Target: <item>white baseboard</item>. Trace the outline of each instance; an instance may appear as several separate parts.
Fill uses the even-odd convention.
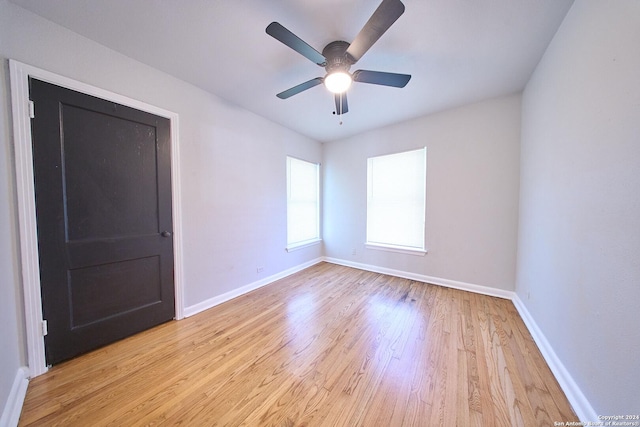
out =
[[[17,372],[6,403],[0,418],[0,427],[13,427],[17,426],[26,394],[29,380],[29,370],[25,367],[20,367]]]
[[[442,286],[476,293],[506,299],[511,299],[515,296],[515,292],[457,281],[408,272],[367,264],[358,263],[346,260],[328,257],[324,257],[324,261],[331,263],[355,268],[368,271],[399,277]]]
[[[321,257],[293,267],[283,271],[257,281],[238,288],[188,307],[185,307],[184,312],[184,317],[189,317],[244,294],[252,291],[286,277],[323,261],[323,257]]]
[[[598,416],[595,411],[557,355],[520,298],[515,294],[512,301],[528,329],[541,352],[544,358],[554,375],[581,422],[586,423],[599,421]]]
[[[490,296],[498,297],[511,300],[516,308],[540,350],[545,360],[580,420],[585,423],[598,421],[597,414],[558,357],[542,332],[537,325],[519,297],[515,292],[472,284],[391,269],[367,264],[363,264],[329,257],[324,257],[326,262],[409,279],[443,286]]]

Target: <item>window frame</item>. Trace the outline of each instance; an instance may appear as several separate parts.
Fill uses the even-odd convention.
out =
[[[306,160],[293,156],[287,155],[286,158],[286,247],[286,251],[289,252],[318,244],[322,241],[321,230],[320,205],[321,201],[320,188],[320,162],[315,162]],[[308,239],[294,241],[290,241],[290,223],[291,215],[290,210],[292,198],[291,195],[291,162],[300,162],[304,164],[315,166],[315,236]]]
[[[419,148],[406,150],[398,152],[367,157],[367,189],[366,222],[365,243],[365,247],[369,249],[380,250],[413,255],[424,256],[428,251],[426,244],[426,201],[427,154],[427,146]],[[422,182],[422,196],[421,198],[423,202],[421,211],[422,219],[422,242],[421,246],[412,246],[399,244],[395,242],[383,242],[371,240],[371,233],[370,214],[372,207],[372,190],[371,188],[373,179],[372,162],[377,158],[399,155],[418,151],[423,151]]]

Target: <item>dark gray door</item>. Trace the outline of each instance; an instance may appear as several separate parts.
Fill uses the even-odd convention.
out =
[[[173,247],[171,205],[170,124],[168,119],[40,81],[30,79],[30,96],[36,110],[32,125],[37,224],[43,311],[48,327],[45,343],[47,364],[54,364],[162,323],[174,317]]]

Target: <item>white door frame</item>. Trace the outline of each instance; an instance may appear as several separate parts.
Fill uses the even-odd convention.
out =
[[[170,119],[171,128],[171,177],[174,250],[175,318],[180,319],[184,318],[183,289],[182,232],[179,149],[178,114],[62,76],[9,59],[10,70],[15,156],[14,160],[16,177],[22,281],[24,294],[26,334],[29,374],[31,378],[45,373],[48,369],[46,364],[43,329],[43,322],[40,280],[34,181],[28,79],[32,77],[63,87],[124,105]]]

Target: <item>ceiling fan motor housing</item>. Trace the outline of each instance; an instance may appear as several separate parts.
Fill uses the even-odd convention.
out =
[[[342,41],[334,41],[325,46],[321,54],[327,59],[325,69],[329,74],[340,71],[347,72],[353,63],[348,57],[346,51],[350,45],[348,42]]]

